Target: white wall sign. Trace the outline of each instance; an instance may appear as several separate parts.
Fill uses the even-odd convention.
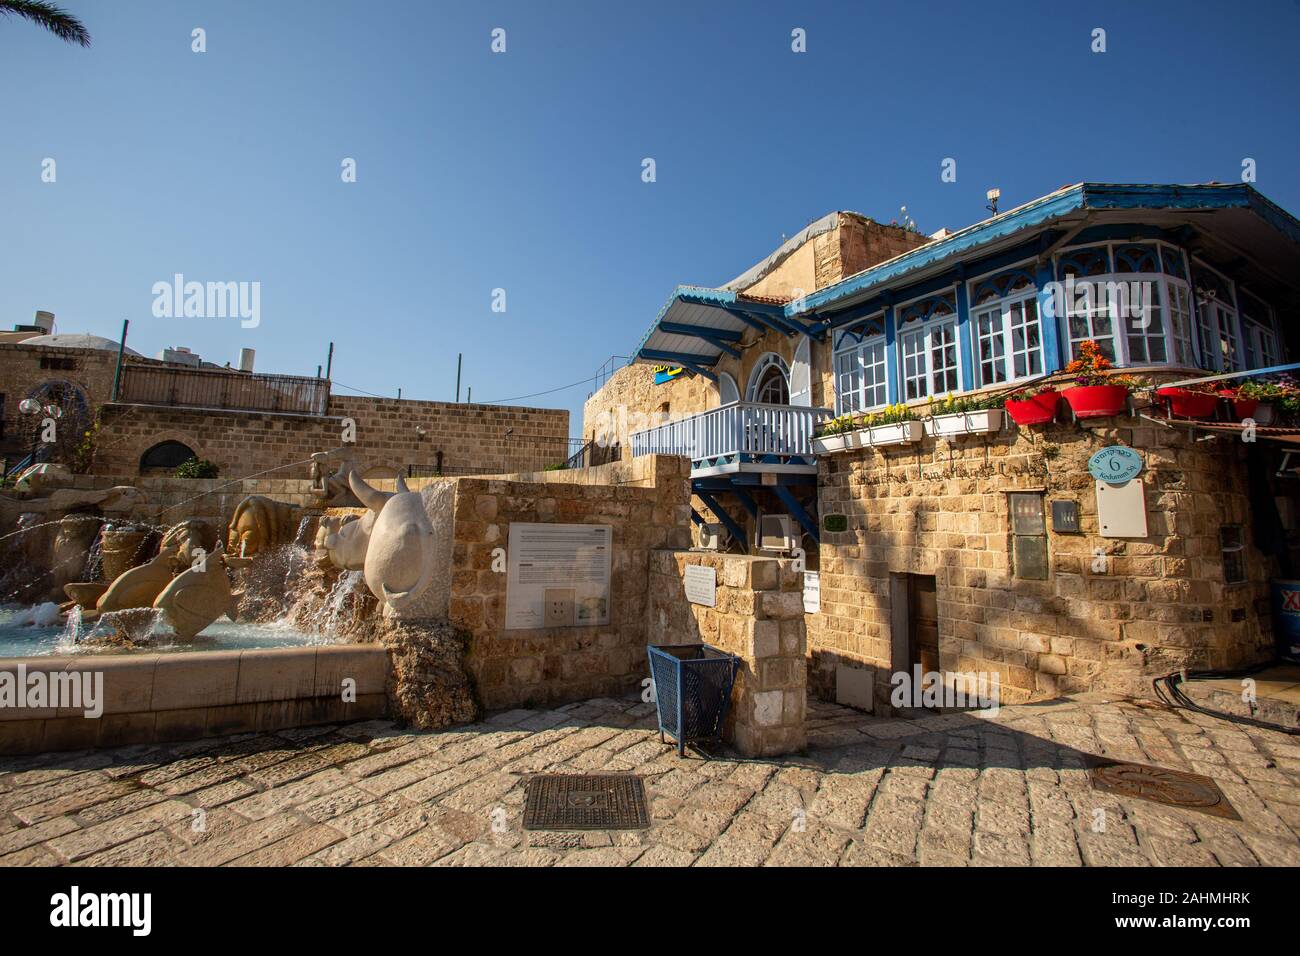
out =
[[[511,523],[509,531],[507,573],[506,630],[570,626],[602,626],[610,623],[610,591],[612,540],[612,527],[607,525]]]
[[[1145,506],[1144,483],[1139,479],[1134,479],[1121,484],[1113,484],[1099,480],[1095,482],[1099,529],[1101,537],[1118,538],[1144,538],[1148,535]]]
[[[818,572],[804,572],[803,603],[805,613],[818,613],[820,609],[820,581]]]
[[[716,607],[716,568],[699,565],[686,565],[684,569],[684,581],[686,598],[691,603],[712,607]]]

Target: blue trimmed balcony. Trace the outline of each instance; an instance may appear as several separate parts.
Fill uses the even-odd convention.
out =
[[[818,424],[834,415],[829,409],[743,402],[734,402],[714,409],[631,434],[629,438],[632,457],[654,454],[677,455],[691,458],[691,478],[743,473],[816,474],[816,461],[813,449],[813,435]]]

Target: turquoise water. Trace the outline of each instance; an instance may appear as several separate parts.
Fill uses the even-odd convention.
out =
[[[262,624],[233,622],[225,617],[211,625],[191,643],[178,643],[159,625],[151,646],[124,653],[222,650],[332,644],[341,642],[325,635],[305,632],[279,622]],[[22,657],[100,651],[100,648],[77,648],[63,623],[28,623],[33,617],[33,608],[0,607],[0,657]],[[47,613],[43,617],[47,621],[54,615]]]

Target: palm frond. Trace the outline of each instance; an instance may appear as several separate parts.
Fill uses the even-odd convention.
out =
[[[51,3],[40,0],[0,0],[0,15],[15,16],[26,19],[47,29],[60,39],[86,47],[91,44],[91,37],[84,25],[75,17]]]

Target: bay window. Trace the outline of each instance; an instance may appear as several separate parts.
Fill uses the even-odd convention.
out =
[[[1253,369],[1271,367],[1281,363],[1281,355],[1271,310],[1264,302],[1248,292],[1239,289],[1238,301],[1241,307],[1240,315],[1243,347],[1247,369]]]
[[[954,291],[946,291],[911,303],[899,309],[900,361],[903,401],[912,401],[961,389],[956,314],[956,299]]]
[[[1240,340],[1239,320],[1233,288],[1227,278],[1198,260],[1193,273],[1196,295],[1196,323],[1201,367],[1207,370],[1222,372],[1238,371],[1243,369],[1244,358]]]
[[[864,411],[887,404],[885,340],[881,335],[859,340],[852,335],[842,336],[840,345],[835,354],[837,409],[839,415]]]
[[[1082,341],[1094,340],[1102,353],[1117,366],[1171,365],[1195,367],[1198,351],[1204,355],[1211,342],[1193,339],[1198,330],[1193,325],[1192,288],[1187,279],[1187,265],[1181,250],[1161,242],[1109,243],[1063,253],[1057,263],[1065,338],[1069,344],[1070,358],[1077,358]]]
[[[1042,339],[1037,298],[1037,287],[1027,273],[1017,270],[1011,273],[988,280],[976,287],[974,297],[976,305],[972,310],[976,355],[977,386],[985,386],[1041,375],[1044,367]]]

